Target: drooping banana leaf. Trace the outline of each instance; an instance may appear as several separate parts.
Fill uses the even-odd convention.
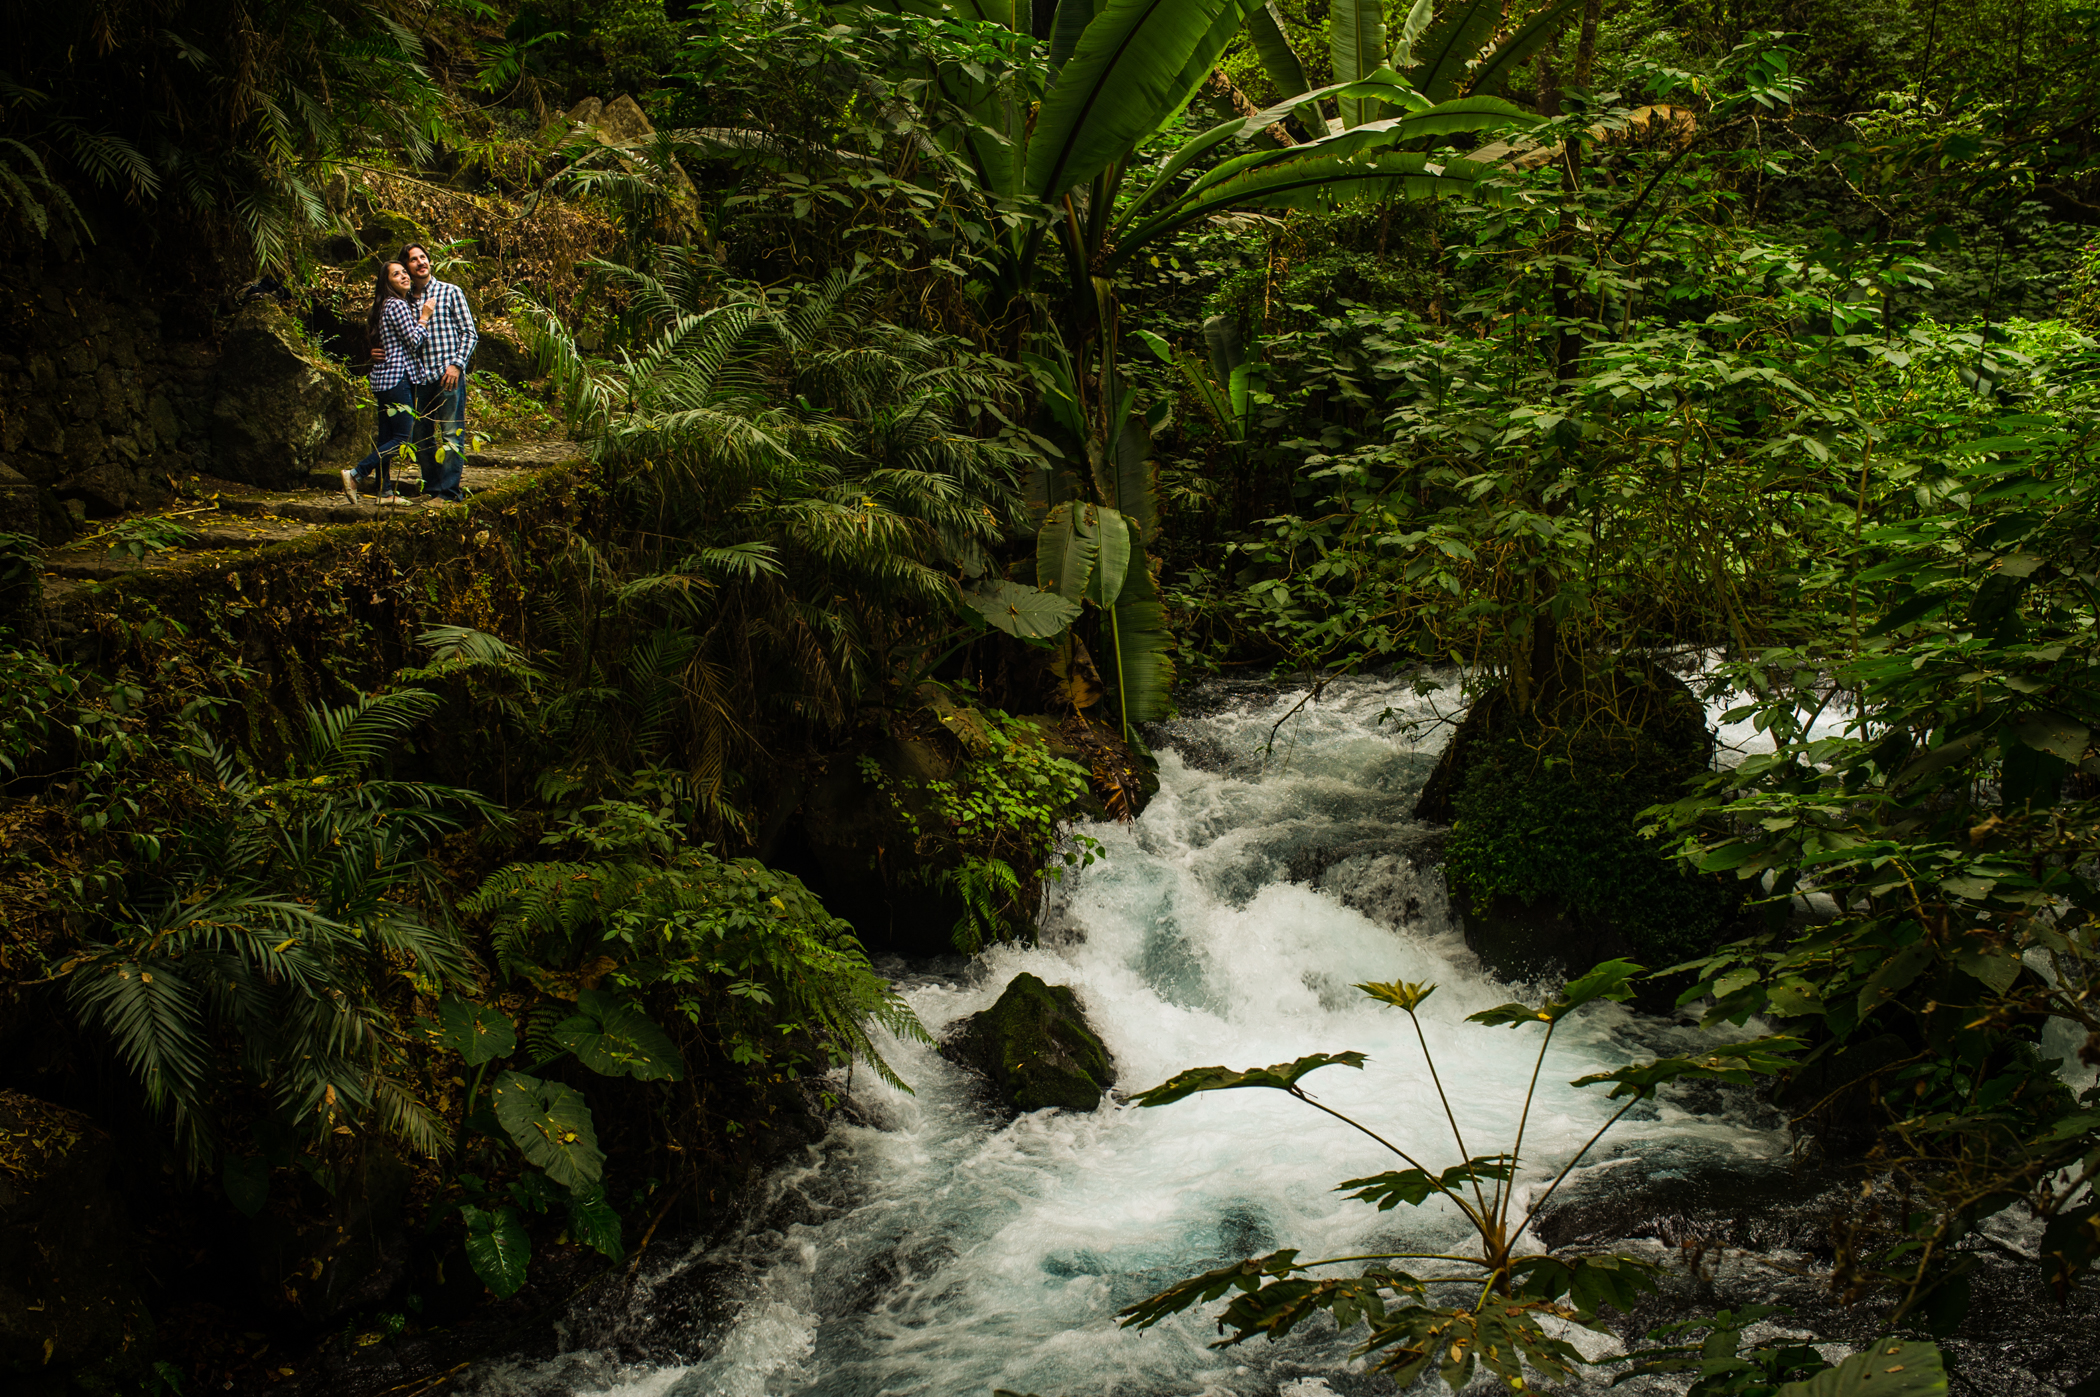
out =
[[[1103,608],[1113,607],[1123,591],[1132,560],[1132,526],[1116,509],[1101,507],[1091,511],[1093,530],[1098,544],[1096,564],[1086,590],[1087,598]]]
[[[1223,9],[1210,29],[1192,52],[1176,79],[1176,87],[1184,93],[1180,103],[1160,116],[1155,131],[1170,122],[1204,85],[1216,68],[1217,61],[1243,27],[1245,16],[1254,0],[1235,0]]]
[[[1397,35],[1388,61],[1392,67],[1403,70],[1412,66],[1414,47],[1433,20],[1433,0],[1416,0],[1405,18]]]
[[[1281,15],[1272,0],[1266,0],[1248,11],[1245,28],[1267,76],[1279,95],[1288,98],[1302,94],[1309,89],[1301,62],[1286,34]]]
[[[1254,137],[1302,108],[1330,96],[1347,95],[1377,100],[1406,110],[1425,109],[1430,105],[1402,83],[1397,85],[1378,79],[1354,84],[1333,84],[1297,95],[1253,115],[1218,124],[1189,139],[1163,161],[1151,184],[1136,198],[1125,202],[1115,217],[1115,227],[1129,226],[1166,191],[1174,179],[1204,154],[1229,141]],[[1306,149],[1303,145],[1285,149]]]
[[[1415,87],[1433,102],[1445,101],[1465,89],[1469,75],[1468,64],[1481,54],[1501,20],[1502,0],[1453,0],[1413,50]]]
[[[1112,0],[1087,27],[1039,107],[1026,165],[1026,187],[1033,196],[1050,203],[1128,156],[1139,143],[1185,104],[1194,89],[1183,72],[1222,14],[1239,7],[1243,0]]]
[[[1295,147],[1254,151],[1222,161],[1190,184],[1181,197],[1192,199],[1253,169],[1273,165],[1381,150],[1440,135],[1538,125],[1542,119],[1502,99],[1490,97],[1465,97],[1421,111],[1386,117]]]
[[[1236,208],[1329,209],[1360,200],[1384,198],[1424,199],[1469,198],[1497,205],[1517,196],[1490,182],[1497,170],[1457,158],[1438,160],[1415,152],[1377,152],[1366,155],[1325,156],[1280,162],[1251,169],[1163,210],[1123,238],[1105,261],[1111,272],[1150,242],[1208,216]]]
[[[1075,603],[1087,593],[1099,553],[1098,533],[1086,517],[1094,507],[1074,500],[1054,507],[1043,522],[1037,537],[1037,586]]]
[[[1153,452],[1150,430],[1143,415],[1125,409],[1116,440],[1096,458],[1096,484],[1102,498],[1137,527],[1141,544],[1153,535],[1157,514]]]
[[[1229,381],[1232,372],[1245,361],[1243,340],[1236,323],[1228,317],[1214,314],[1203,321],[1202,334],[1213,371],[1221,383]]]
[[[1057,73],[1072,56],[1082,35],[1095,16],[1094,0],[1059,0],[1055,15],[1047,60],[1053,74]]]
[[[1174,670],[1167,651],[1168,637],[1162,608],[1147,560],[1141,551],[1134,551],[1122,594],[1109,613],[1109,635],[1114,648],[1118,702],[1126,740],[1133,725],[1163,718],[1168,710]]]
[[[1384,65],[1386,50],[1383,0],[1330,0],[1330,54],[1333,73],[1338,82],[1351,83],[1361,80]],[[1345,96],[1337,101],[1343,126],[1350,129],[1376,117],[1376,110],[1369,102]]]
[[[1557,33],[1562,25],[1580,5],[1581,0],[1555,0],[1481,60],[1472,71],[1469,90],[1477,94],[1492,94],[1499,91],[1520,68]]]

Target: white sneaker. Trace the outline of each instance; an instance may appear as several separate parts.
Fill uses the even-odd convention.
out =
[[[359,494],[356,474],[353,469],[345,468],[340,472],[343,483],[344,492],[349,502],[354,505],[359,502]]]

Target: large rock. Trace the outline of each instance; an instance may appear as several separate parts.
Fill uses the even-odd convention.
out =
[[[373,414],[359,400],[353,379],[306,343],[295,320],[274,302],[258,299],[242,309],[225,338],[214,407],[208,468],[213,475],[264,486],[284,486],[320,467],[351,462],[369,448]]]
[[[1023,1112],[1053,1107],[1077,1111],[1093,1111],[1114,1079],[1113,1063],[1104,1045],[1088,1024],[1070,987],[1050,985],[1030,973],[1016,975],[993,1007],[970,1018],[942,1049],[948,1057],[985,1075],[1003,1106]]]
[[[76,1113],[12,1091],[0,1090],[0,1389],[25,1395],[63,1392],[74,1378],[90,1372],[111,1377],[140,1362],[151,1325],[135,1286],[134,1267],[139,1248],[126,1216],[122,1198],[109,1180],[116,1153],[111,1140]]]

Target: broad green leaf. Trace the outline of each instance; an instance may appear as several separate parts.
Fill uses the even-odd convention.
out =
[[[1036,556],[1038,587],[1075,603],[1087,593],[1099,551],[1099,534],[1085,526],[1085,513],[1091,506],[1073,501],[1055,506],[1045,518],[1038,532]]]
[[[2088,727],[2059,712],[2046,711],[2024,714],[2011,725],[2013,733],[2023,745],[2075,764],[2081,759],[2092,733]]]
[[[499,1077],[492,1095],[492,1106],[498,1121],[529,1163],[543,1170],[554,1182],[573,1189],[596,1183],[602,1175],[604,1158],[596,1142],[594,1125],[585,1099],[571,1087],[508,1070]]]
[[[1178,197],[1182,200],[1201,199],[1211,190],[1259,169],[1333,157],[1367,155],[1436,136],[1538,125],[1540,119],[1498,97],[1463,97],[1417,111],[1375,119],[1304,144],[1249,152],[1226,159],[1201,175]],[[1362,90],[1362,84],[1344,91]]]
[[[1161,210],[1118,241],[1105,261],[1112,271],[1166,235],[1209,216],[1237,208],[1275,208],[1325,210],[1364,200],[1470,198],[1493,205],[1507,202],[1510,196],[1499,186],[1485,183],[1497,174],[1492,168],[1460,159],[1435,160],[1423,154],[1385,151],[1366,155],[1320,155],[1286,159],[1255,167]]]
[[[1246,359],[1244,340],[1235,321],[1225,315],[1213,315],[1205,319],[1202,326],[1202,334],[1212,370],[1219,383],[1228,383],[1233,372],[1244,364]]]
[[[1386,51],[1383,0],[1330,0],[1330,60],[1336,81],[1355,82],[1384,66]],[[1344,127],[1356,127],[1375,117],[1377,112],[1371,103],[1344,97],[1338,104]]]
[[[1058,0],[1047,59],[1051,72],[1057,74],[1074,53],[1085,31],[1095,16],[1095,0]]]
[[[1554,1023],[1583,1005],[1598,999],[1625,1000],[1633,993],[1626,983],[1635,976],[1644,973],[1644,967],[1621,958],[1599,964],[1564,988],[1561,993],[1537,1008],[1512,1001],[1468,1016],[1468,1021],[1494,1026],[1514,1026],[1532,1022]]]
[[[1081,613],[1080,602],[1004,580],[996,580],[987,585],[963,589],[962,601],[998,630],[1023,640],[1048,640],[1064,632]]]
[[[585,990],[577,1000],[578,1013],[555,1027],[552,1038],[591,1070],[605,1076],[629,1076],[641,1081],[682,1080],[684,1073],[682,1054],[663,1029],[623,996],[608,990]]]
[[[1234,1070],[1219,1066],[1190,1069],[1157,1086],[1130,1098],[1135,1104],[1148,1107],[1169,1104],[1199,1092],[1250,1087],[1290,1090],[1307,1073],[1329,1065],[1343,1065],[1361,1069],[1367,1055],[1350,1051],[1337,1054],[1316,1054],[1264,1068]]]
[[[1085,595],[1099,607],[1113,607],[1123,590],[1133,555],[1133,526],[1117,511],[1103,506],[1089,509],[1098,546],[1097,561]]]
[[[1171,346],[1164,338],[1153,332],[1142,329],[1135,329],[1130,332],[1140,342],[1163,364],[1172,365],[1175,361],[1176,357]]]
[[[1453,0],[1413,48],[1415,87],[1433,101],[1442,101],[1463,91],[1469,74],[1468,64],[1480,55],[1502,18],[1502,0]]]
[[[470,1002],[448,993],[440,1002],[433,1037],[438,1044],[459,1054],[469,1066],[479,1066],[512,1053],[516,1046],[516,1032],[511,1020],[493,1006]]]
[[[1930,943],[1921,941],[1898,951],[1881,964],[1860,991],[1857,1008],[1858,1016],[1862,1020],[1918,977],[1932,961],[1934,953]]]
[[[619,1215],[606,1199],[602,1186],[593,1186],[584,1190],[571,1192],[569,1200],[569,1218],[567,1230],[571,1239],[588,1246],[615,1263],[624,1256]]]
[[[1159,720],[1169,712],[1174,668],[1169,652],[1171,641],[1147,557],[1133,544],[1132,562],[1116,605],[1107,612],[1120,708],[1126,730],[1131,725]]]
[[[227,1197],[237,1211],[252,1219],[258,1216],[267,1204],[270,1188],[271,1166],[263,1157],[228,1155],[222,1167],[222,1184]]]
[[[1947,1392],[1948,1382],[1939,1350],[1933,1343],[1887,1338],[1875,1341],[1868,1349],[1808,1378],[1781,1386],[1774,1397],[1926,1397]]]
[[[1128,160],[1137,145],[1184,105],[1194,90],[1183,72],[1224,13],[1241,9],[1241,0],[1111,0],[1086,28],[1039,105],[1026,163],[1026,189],[1040,200],[1053,203],[1111,166]]]
[[[1265,0],[1249,9],[1246,21],[1246,32],[1272,85],[1282,97],[1289,98],[1306,92],[1308,87],[1302,64],[1287,36],[1280,13],[1272,0]],[[1424,6],[1430,0],[1418,0]]]
[[[1142,416],[1134,412],[1126,412],[1113,449],[1101,457],[1096,470],[1097,484],[1106,503],[1131,521],[1141,545],[1153,537],[1157,520],[1154,456],[1149,428]]]
[[[1509,81],[1560,29],[1576,10],[1582,0],[1556,0],[1540,10],[1517,31],[1486,55],[1471,70],[1465,87],[1474,94],[1491,95],[1500,91]]]
[[[1395,39],[1387,61],[1396,69],[1405,69],[1414,65],[1413,49],[1434,18],[1433,0],[1416,0],[1406,15]]]
[[[507,1205],[488,1211],[469,1205],[460,1210],[466,1226],[465,1249],[470,1265],[491,1291],[501,1298],[509,1298],[522,1288],[527,1277],[531,1252],[529,1236],[516,1212]]]

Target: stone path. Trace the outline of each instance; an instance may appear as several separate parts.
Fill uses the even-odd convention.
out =
[[[146,554],[142,560],[108,551],[109,538],[46,550],[43,563],[46,608],[84,586],[144,572],[162,573],[223,564],[231,555],[299,537],[324,526],[380,522],[413,515],[429,505],[379,508],[368,495],[354,505],[345,498],[338,475],[312,476],[308,488],[283,491],[224,489],[210,503],[158,512],[193,531],[180,546]],[[519,472],[580,462],[585,457],[582,444],[565,440],[542,440],[490,445],[469,453],[462,482],[471,493],[514,479]],[[400,478],[405,487],[417,477],[412,468]]]

